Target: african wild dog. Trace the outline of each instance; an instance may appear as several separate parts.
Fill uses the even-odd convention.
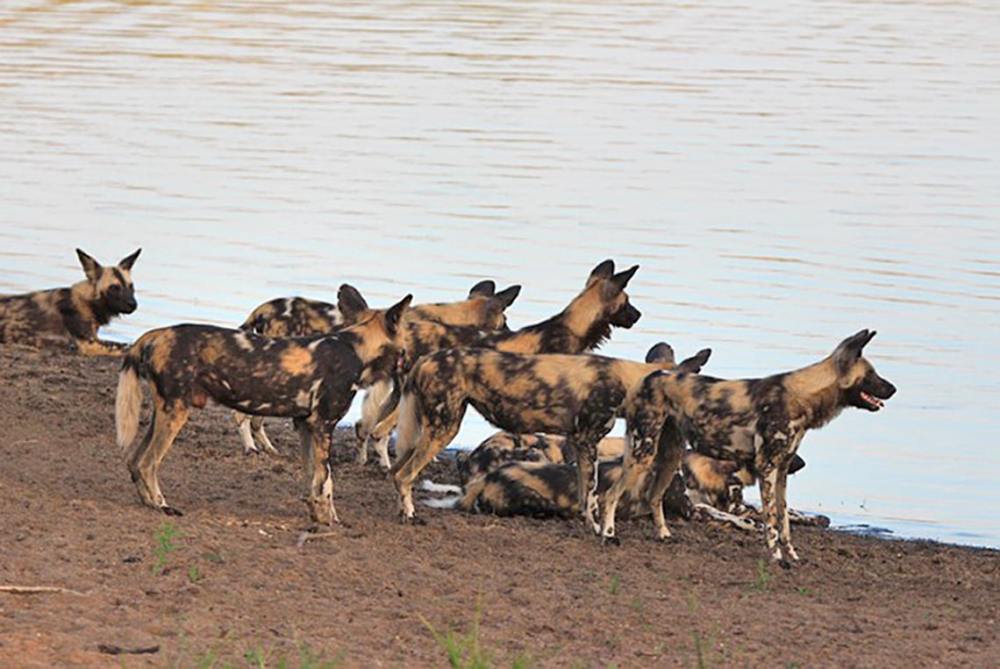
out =
[[[468,512],[481,512],[499,515],[527,515],[535,517],[568,517],[579,512],[577,469],[570,463],[535,461],[507,461],[471,480],[453,506]],[[741,529],[754,529],[749,508],[742,504],[742,487],[753,484],[752,474],[735,462],[714,459],[688,450],[683,456],[681,471],[676,474],[662,500],[666,512],[687,518],[698,515],[732,524]],[[623,517],[636,518],[651,515],[649,497],[654,479],[648,470],[637,471],[638,476],[627,486],[620,503]],[[598,463],[598,495],[607,490],[623,475],[623,456],[619,456]],[[605,438],[606,450],[610,452],[624,449],[624,440],[620,438]],[[801,516],[801,523],[816,524],[809,518]]]
[[[493,425],[514,433],[540,432],[565,435],[578,465],[580,508],[596,532],[599,528],[594,517],[596,444],[610,431],[628,393],[653,371],[674,369],[674,354],[670,346],[662,342],[651,348],[644,363],[592,355],[523,355],[485,349],[447,349],[418,360],[406,380],[400,403],[400,426],[397,444],[398,457],[391,471],[399,494],[403,522],[415,520],[411,487],[424,467],[453,439],[470,404]],[[707,348],[684,363],[686,369],[699,370],[711,354]],[[666,489],[668,478],[659,483]]]
[[[451,327],[425,321],[413,321],[406,326],[407,350],[413,361],[440,350],[461,347],[478,347],[519,354],[559,353],[578,354],[595,349],[610,337],[612,327],[630,328],[642,315],[630,304],[625,288],[639,267],[635,266],[616,274],[613,260],[604,260],[592,270],[582,291],[559,313],[543,321],[512,332],[485,334],[475,329]],[[373,408],[357,427],[359,439],[372,439],[381,444],[382,465],[388,466],[388,438],[397,421],[397,411],[401,388],[394,383],[392,396],[384,401],[376,412]]]
[[[77,254],[87,279],[66,288],[59,288],[12,296],[0,297],[0,343],[23,343],[36,346],[48,344],[65,344],[86,355],[103,355],[120,356],[126,348],[125,344],[103,341],[98,338],[98,329],[109,323],[113,317],[134,312],[137,307],[131,270],[142,249],[122,259],[115,267],[104,267],[93,258],[78,248]]]
[[[565,437],[545,434],[516,434],[502,431],[490,436],[471,451],[459,453],[456,458],[456,464],[461,484],[464,486],[509,462],[535,462],[557,464],[572,463],[574,455],[567,446]],[[597,443],[597,457],[598,461],[613,459],[621,456],[624,450],[624,440],[619,437],[606,437]]]
[[[517,298],[521,289],[521,285],[513,285],[502,291],[496,293],[494,281],[483,281],[473,287],[465,302],[422,305],[416,306],[403,322],[404,343],[411,360],[438,346],[437,342],[453,337],[478,338],[509,332],[505,312]],[[372,427],[379,426],[385,434],[374,440],[374,445],[381,467],[387,471],[390,466],[388,444],[391,427],[388,422],[379,425],[378,418],[383,406],[392,393],[394,387],[391,380],[384,380],[367,388],[363,398],[361,419],[355,424],[358,446],[357,463],[367,464],[368,450]]]
[[[337,305],[298,297],[275,299],[258,306],[240,327],[244,330],[270,337],[295,337],[330,334],[368,317],[372,311],[359,291],[348,284],[343,284],[338,291]],[[493,280],[484,280],[473,286],[467,299],[461,302],[415,305],[406,311],[403,321],[427,319],[455,325],[468,325],[493,330],[506,329],[505,309],[513,303],[520,291],[520,286],[514,285],[497,294]],[[263,428],[263,417],[250,417],[239,412],[234,414],[245,453],[258,453],[257,442],[269,453],[277,453]],[[366,460],[367,450],[363,448],[360,460]],[[372,387],[381,389],[385,383],[379,382]],[[372,391],[368,388],[365,397]]]
[[[897,389],[879,375],[861,353],[876,332],[863,330],[843,341],[826,359],[802,369],[761,379],[728,381],[692,374],[652,374],[646,378],[626,406],[628,449],[625,455],[625,471],[652,469],[655,473],[676,471],[686,442],[696,451],[720,459],[733,460],[750,469],[759,481],[763,515],[766,523],[766,542],[772,558],[785,566],[798,558],[791,542],[786,497],[787,474],[801,441],[808,430],[822,427],[849,406],[878,411]],[[616,484],[601,498],[603,514],[602,536],[616,543],[614,524],[616,504],[626,484]],[[661,539],[669,536],[669,531],[659,517],[656,524]]]
[[[241,329],[274,338],[307,336],[332,333],[361,319],[370,310],[367,302],[356,289],[344,283],[338,292],[338,303],[334,304],[300,297],[278,298],[262,304],[255,308],[240,327]],[[521,288],[515,285],[497,294],[493,280],[484,280],[473,286],[466,300],[460,302],[414,305],[407,312],[407,319],[432,320],[453,325],[465,325],[485,328],[489,330],[500,330],[506,327],[505,309],[513,302]]]
[[[309,505],[313,521],[326,524],[337,523],[329,458],[331,433],[348,409],[357,389],[395,372],[404,354],[398,343],[399,323],[412,298],[408,296],[395,305],[335,334],[301,338],[273,339],[235,329],[185,324],[148,331],[128,349],[119,378],[116,402],[117,443],[125,450],[135,440],[142,401],[140,378],[147,381],[153,395],[154,415],[146,436],[127,456],[128,467],[143,502],[168,514],[180,514],[167,504],[158,484],[158,468],[193,408],[203,408],[210,399],[230,408],[251,414],[292,418],[301,439],[306,468],[311,474]]]

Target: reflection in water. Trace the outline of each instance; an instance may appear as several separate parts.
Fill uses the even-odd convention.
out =
[[[423,301],[457,298],[479,277],[526,286],[510,313],[513,326],[538,320],[562,308],[596,262],[606,257],[643,266],[632,285],[633,301],[646,314],[633,331],[617,332],[606,353],[638,358],[655,340],[668,339],[682,355],[709,345],[716,351],[707,371],[720,376],[761,375],[810,363],[858,328],[879,329],[869,355],[901,391],[879,416],[850,412],[803,444],[808,466],[791,485],[795,506],[924,536],[999,546],[994,409],[1000,396],[998,183],[1000,80],[1000,6],[983,0],[946,3],[704,3],[669,7],[656,3],[266,3],[251,0],[220,3],[5,3],[0,10],[0,265],[0,292],[13,292],[68,283],[78,275],[72,250],[77,245],[105,260],[145,247],[135,272],[141,309],[108,333],[125,340],[150,327],[185,320],[235,324],[265,298],[299,293],[330,300],[343,280],[355,284],[377,305],[412,290]],[[489,430],[483,422],[469,419],[458,441],[469,446]]]

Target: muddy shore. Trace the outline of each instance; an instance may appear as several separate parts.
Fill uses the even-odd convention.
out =
[[[1000,605],[1000,552],[915,541],[891,541],[805,527],[793,530],[805,563],[788,572],[765,564],[761,538],[725,527],[672,520],[675,539],[665,546],[652,542],[649,520],[621,524],[622,547],[603,548],[579,526],[561,521],[498,518],[424,509],[425,528],[399,525],[392,486],[375,466],[355,466],[348,432],[342,433],[334,499],[343,523],[331,536],[298,545],[307,520],[299,465],[289,457],[244,457],[229,413],[216,407],[195,414],[165,461],[161,479],[169,502],[186,512],[173,520],[140,505],[114,440],[113,401],[118,362],[5,346],[0,352],[0,586],[58,586],[74,592],[0,595],[0,667],[100,666],[133,667],[258,666],[447,667],[447,653],[434,634],[452,630],[468,638],[478,618],[480,645],[498,667],[795,666],[996,666],[1000,653],[996,626]],[[269,421],[272,440],[290,454],[296,438],[284,421]],[[432,474],[437,481],[453,478],[450,463],[441,463]],[[109,650],[152,650],[149,654],[110,655]]]

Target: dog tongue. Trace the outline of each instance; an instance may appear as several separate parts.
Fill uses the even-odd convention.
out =
[[[883,408],[885,403],[881,400],[865,392],[862,392],[861,395],[863,399],[871,405],[877,408]]]

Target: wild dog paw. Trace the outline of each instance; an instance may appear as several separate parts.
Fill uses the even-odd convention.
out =
[[[617,547],[621,546],[621,542],[619,538],[615,535],[608,536],[602,536],[602,546],[612,546]]]
[[[184,515],[182,511],[174,507],[168,505],[164,505],[160,507],[160,508],[163,513],[168,516],[176,517],[180,517]]]

